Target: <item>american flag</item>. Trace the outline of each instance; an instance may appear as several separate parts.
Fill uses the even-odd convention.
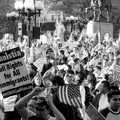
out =
[[[40,86],[42,82],[41,72],[40,74],[40,72],[36,72],[38,73],[34,76],[33,80],[37,86]]]
[[[81,95],[80,90],[80,86],[76,86],[72,85],[74,86],[70,85],[65,85],[67,86],[60,86],[58,89],[58,97],[60,101],[61,102],[65,104],[67,104],[71,106],[77,107],[81,107],[82,106]]]

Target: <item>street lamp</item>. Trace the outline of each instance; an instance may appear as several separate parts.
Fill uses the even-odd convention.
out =
[[[14,5],[15,5],[15,9],[19,12],[19,16],[22,17],[27,17],[28,23],[27,32],[28,30],[29,43],[28,43],[30,47],[31,39],[31,18],[34,18],[35,21],[34,22],[36,28],[36,18],[38,14],[40,18],[41,11],[44,7],[44,5],[42,1],[36,0],[17,0]]]

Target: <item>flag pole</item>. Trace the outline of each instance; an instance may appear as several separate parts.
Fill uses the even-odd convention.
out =
[[[99,2],[98,5],[98,10],[99,8],[98,12],[99,10],[98,16],[99,14],[98,19],[98,35],[99,45],[99,49],[101,46],[102,42],[101,29],[101,24],[100,20],[101,14],[101,5],[102,5],[100,0],[97,2]],[[100,62],[102,62],[102,53],[100,56]],[[101,66],[102,68],[102,63]]]

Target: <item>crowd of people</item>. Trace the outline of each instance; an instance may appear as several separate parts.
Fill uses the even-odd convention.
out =
[[[119,57],[120,51],[120,39],[114,40],[110,34],[111,33],[106,33],[103,39],[98,32],[92,37],[87,36],[85,32],[85,27],[81,32],[77,29],[74,30],[63,39],[64,34],[66,30],[62,24],[56,32],[45,31],[43,35],[40,36],[40,39],[36,40],[32,40],[30,48],[27,44],[29,40],[27,36],[18,39],[18,41],[14,42],[12,37],[8,34],[4,36],[3,40],[0,41],[0,51],[2,52],[19,46],[25,54],[24,59],[28,72],[30,76],[33,87],[32,91],[29,91],[19,94],[14,106],[14,110],[11,112],[4,112],[4,106],[1,101],[0,110],[0,120],[20,120],[22,117],[22,120],[92,120],[86,111],[92,103],[98,113],[101,114],[104,119],[109,120],[120,120],[120,80],[119,71],[116,71],[116,65],[118,68],[120,64],[117,64],[116,61]],[[71,105],[60,102],[57,91],[60,86],[81,86],[80,92],[81,96],[81,105],[79,108]],[[118,74],[114,73],[118,72]]]

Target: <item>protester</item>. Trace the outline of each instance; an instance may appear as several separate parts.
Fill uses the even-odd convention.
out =
[[[102,115],[104,116],[106,120],[119,120],[120,118],[120,91],[118,90],[114,91],[116,90],[109,92],[108,95],[109,106],[101,111]]]
[[[34,40],[31,41],[31,46],[28,46],[28,36],[24,36],[20,38],[17,42],[14,42],[12,37],[8,34],[4,36],[0,43],[0,51],[2,52],[16,47],[20,47],[20,50],[24,52],[24,60],[30,80],[32,84],[31,91],[24,91],[19,94],[20,98],[15,105],[15,113],[20,115],[23,120],[38,120],[36,119],[45,120],[86,120],[85,116],[85,112],[88,107],[92,104],[95,108],[98,113],[102,113],[105,118],[110,119],[109,115],[105,112],[104,116],[104,111],[111,113],[113,117],[118,117],[119,119],[119,91],[115,92],[107,93],[112,89],[116,89],[115,84],[117,84],[117,91],[120,87],[119,72],[119,65],[116,66],[116,58],[119,58],[120,52],[120,46],[116,44],[118,41],[115,43],[113,39],[109,33],[106,33],[105,37],[99,42],[99,33],[96,33],[94,36],[90,37],[86,34],[86,28],[84,27],[82,32],[80,33],[77,25],[77,30],[71,31],[70,35],[64,38],[64,33],[67,32],[61,20],[58,20],[58,23],[56,23],[56,30],[52,32],[54,33],[52,36],[51,32],[52,31],[44,30],[44,34],[40,36],[40,39]],[[67,100],[71,99],[73,104],[66,104],[61,102],[58,96],[58,89],[65,86],[66,88],[62,92],[62,94],[68,95]],[[83,107],[72,105],[76,103],[73,103],[80,97],[80,103],[77,104],[82,104]],[[77,92],[67,88],[68,87],[74,88],[74,86],[79,86],[80,88]],[[4,111],[0,108],[0,113],[1,113],[0,117],[4,116]],[[72,100],[73,95],[77,95],[77,97]],[[77,93],[79,91],[80,95],[79,97]],[[114,102],[114,98],[116,99],[116,103]],[[69,95],[67,94],[72,91]],[[64,95],[63,99],[66,98]],[[117,113],[118,115],[113,115]]]
[[[93,102],[92,102],[94,106],[99,110],[97,111],[100,111],[105,108],[109,106],[107,94],[109,92],[110,88],[109,82],[106,81],[102,81],[100,85],[99,85],[97,89],[99,92],[95,97],[93,100]]]
[[[36,87],[32,92],[22,98],[16,103],[15,108],[18,111],[22,118],[24,120],[24,119],[27,120],[31,119],[34,117],[37,119],[50,120],[52,119],[50,115],[48,109],[47,111],[47,106],[49,106],[53,112],[56,118],[53,119],[60,120],[65,120],[64,116],[60,113],[53,103],[52,96],[50,95],[49,94],[48,99],[46,98],[41,98],[40,99],[38,95],[45,89],[43,88]],[[46,99],[48,100],[46,101],[45,99]],[[28,105],[27,106],[27,107],[24,106]],[[31,116],[32,118],[30,118]]]

